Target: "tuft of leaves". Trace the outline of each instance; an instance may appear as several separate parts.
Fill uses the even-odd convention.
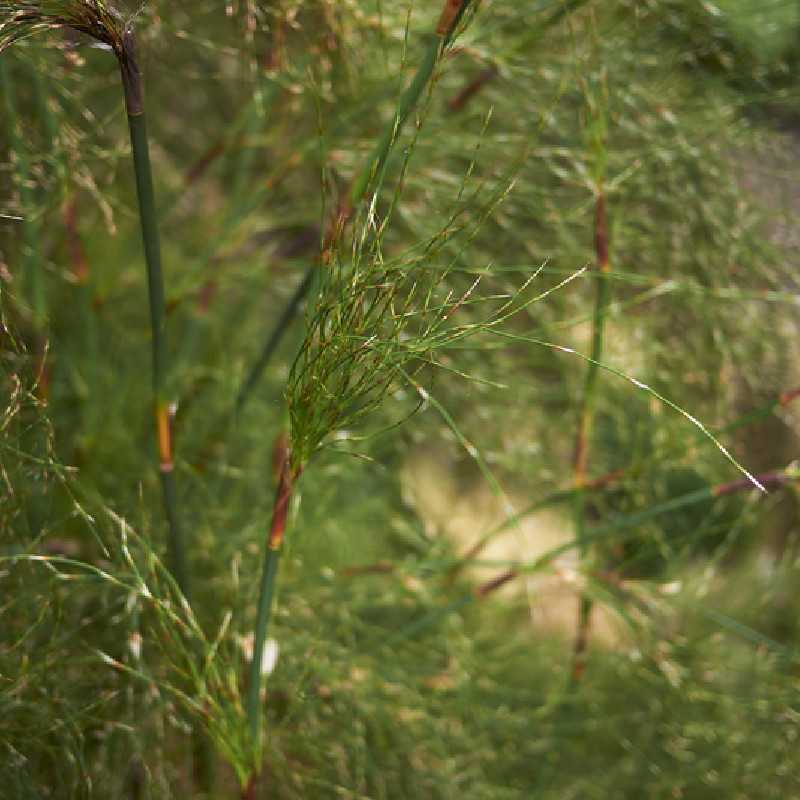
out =
[[[335,431],[355,425],[380,406],[386,396],[404,385],[414,386],[422,404],[428,395],[415,379],[424,368],[441,366],[436,355],[464,339],[496,327],[538,298],[525,298],[526,290],[540,272],[534,272],[515,293],[480,296],[477,292],[482,277],[473,278],[465,290],[455,291],[451,279],[455,269],[453,261],[442,263],[443,249],[468,228],[460,210],[451,219],[451,224],[414,249],[392,259],[384,259],[381,244],[385,223],[370,242],[369,232],[376,227],[370,213],[348,259],[337,247],[330,264],[323,268],[320,288],[301,348],[291,368],[286,394],[289,411],[293,460],[296,467],[302,467]],[[477,317],[460,313],[469,306],[492,303],[494,308]],[[491,199],[492,209],[502,198],[502,194]]]

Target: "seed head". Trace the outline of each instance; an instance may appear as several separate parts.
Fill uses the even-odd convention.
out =
[[[0,52],[17,41],[42,32],[60,28],[68,28],[87,35],[111,48],[122,62],[125,58],[126,25],[120,13],[102,0],[0,0]]]
[[[0,53],[15,42],[38,33],[60,28],[67,28],[89,36],[112,50],[116,57],[121,70],[128,114],[137,115],[143,112],[142,85],[135,50],[135,43],[132,21],[126,22],[120,12],[102,0],[0,0]]]

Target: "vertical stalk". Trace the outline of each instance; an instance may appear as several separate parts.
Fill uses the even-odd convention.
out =
[[[164,289],[157,213],[150,160],[142,84],[136,53],[134,31],[129,27],[124,30],[121,50],[118,54],[127,111],[148,280],[148,289],[152,339],[152,375],[157,446],[164,509],[168,524],[168,544],[170,568],[178,586],[188,602],[191,597],[190,574],[185,541],[178,510],[178,495],[174,472],[174,459],[171,411],[167,383],[169,370]],[[215,765],[209,739],[200,727],[193,726],[191,748],[193,783],[209,794],[214,791]]]
[[[586,504],[587,472],[590,442],[599,369],[597,363],[602,359],[604,347],[605,321],[609,298],[609,289],[607,275],[610,269],[608,227],[604,186],[601,180],[597,188],[594,224],[595,267],[594,271],[595,301],[592,324],[591,362],[588,364],[579,414],[573,465],[573,475],[576,492],[573,510],[576,528],[576,539],[582,539],[586,521]],[[583,675],[590,628],[593,602],[585,592],[579,602],[578,625],[574,645],[571,678],[573,683],[579,681]]]
[[[152,341],[152,377],[160,477],[165,511],[169,530],[169,558],[172,571],[178,585],[187,598],[190,594],[189,575],[185,544],[177,509],[177,493],[174,471],[172,432],[172,422],[166,384],[168,364],[164,292],[158,224],[144,108],[142,83],[136,56],[134,32],[128,27],[124,33],[122,50],[119,59],[127,112],[136,182],[140,221],[147,272]]]
[[[352,217],[358,205],[383,169],[396,139],[432,78],[435,68],[472,1],[468,0],[446,0],[435,32],[411,83],[402,94],[391,122],[387,125],[369,157],[353,181],[349,192],[326,234],[322,249],[322,261],[326,258],[328,252]],[[235,406],[237,411],[242,409],[260,379],[283,338],[288,326],[314,282],[318,264],[314,264],[307,271],[267,340],[237,396]]]
[[[610,270],[609,237],[605,183],[607,164],[607,127],[608,91],[606,75],[601,73],[599,91],[596,96],[592,87],[586,85],[584,89],[589,112],[586,127],[589,148],[591,152],[595,202],[593,232],[595,263],[593,272],[595,293],[593,315],[590,360],[587,366],[578,418],[573,465],[573,477],[575,492],[573,512],[577,540],[583,541],[587,513],[586,496],[589,455],[599,374],[599,363],[603,359],[605,326],[610,290],[607,276]],[[570,687],[582,679],[585,668],[593,606],[590,594],[584,589],[579,600],[577,626],[573,649],[573,659],[570,677]],[[586,575],[591,574],[595,547],[583,545],[580,551]]]
[[[140,221],[147,273],[152,342],[152,377],[157,448],[164,510],[168,525],[168,548],[170,569],[179,588],[189,602],[191,596],[190,575],[185,541],[178,511],[178,500],[174,469],[172,419],[167,382],[169,369],[163,275],[157,211],[152,177],[142,84],[137,58],[133,28],[129,27],[124,30],[121,50],[118,54],[128,119],[138,200]],[[194,783],[211,791],[214,783],[214,763],[209,740],[199,727],[192,727],[192,760]]]
[[[277,575],[287,525],[288,513],[295,483],[302,469],[292,466],[288,442],[282,436],[276,443],[276,464],[279,474],[270,527],[265,548],[259,590],[256,621],[254,631],[254,645],[248,680],[246,700],[246,712],[254,747],[256,761],[251,775],[243,791],[244,799],[253,796],[255,782],[260,769],[261,739],[261,711],[262,659],[272,612]]]
[[[305,274],[297,286],[289,301],[282,311],[276,324],[240,389],[235,402],[235,412],[239,413],[256,386],[283,338],[284,333],[294,317],[312,285],[315,277],[315,268],[310,268]]]

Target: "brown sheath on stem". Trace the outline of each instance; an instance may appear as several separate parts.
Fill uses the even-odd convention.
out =
[[[158,442],[159,460],[160,471],[164,473],[172,471],[173,467],[171,424],[169,409],[167,405],[163,403],[159,403],[156,408],[156,418]]]
[[[274,441],[272,453],[272,475],[274,484],[277,486],[279,482],[286,463],[289,458],[289,438],[285,431],[279,434]]]
[[[258,776],[254,773],[249,779],[242,791],[242,800],[256,800],[256,785]]]
[[[268,541],[268,548],[272,550],[280,550],[282,545],[285,532],[289,506],[295,481],[299,476],[301,470],[292,468],[288,440],[284,437],[280,437],[276,443],[276,450],[273,456],[275,465],[280,458],[280,470],[274,507]],[[280,444],[282,452],[278,452]]]

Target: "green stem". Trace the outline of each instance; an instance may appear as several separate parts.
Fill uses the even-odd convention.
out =
[[[126,103],[136,183],[140,222],[147,270],[152,343],[152,376],[161,485],[169,532],[169,549],[171,569],[178,585],[188,600],[190,593],[190,582],[185,543],[178,513],[171,431],[171,423],[166,383],[168,366],[164,289],[157,213],[152,176],[141,79],[136,58],[133,31],[129,29],[125,31],[124,50],[119,60]]]
[[[365,164],[354,180],[349,193],[350,204],[355,207],[363,198],[375,178],[383,169],[392,147],[411,112],[416,106],[424,90],[428,86],[444,46],[441,37],[433,37],[425,53],[414,78],[400,98],[397,108],[390,124],[386,127]]]
[[[250,670],[246,701],[247,716],[253,740],[256,744],[256,750],[260,752],[260,735],[261,703],[260,699],[261,679],[261,665],[272,609],[276,580],[282,549],[267,548],[264,555],[259,591],[253,654]]]
[[[252,392],[258,383],[262,374],[270,362],[273,355],[282,340],[283,334],[298,311],[305,297],[308,293],[314,281],[317,271],[317,267],[313,267],[306,272],[289,301],[283,310],[275,327],[250,371],[237,396],[235,404],[235,412],[240,412]]]
[[[177,584],[186,599],[190,601],[190,573],[186,546],[178,510],[178,495],[174,471],[171,412],[167,385],[169,365],[166,326],[165,299],[158,220],[151,166],[141,77],[136,58],[134,31],[129,27],[124,32],[122,53],[118,54],[127,112],[138,200],[140,222],[147,273],[152,345],[152,378],[158,459],[164,509],[168,525],[168,547],[170,568]],[[208,792],[213,791],[214,777],[213,756],[210,741],[200,727],[192,726],[192,758],[195,782]]]
[[[153,389],[157,404],[165,401],[165,379],[167,359],[167,351],[164,289],[159,236],[145,115],[141,113],[128,115],[129,126],[136,182],[140,221],[147,271],[152,340]]]
[[[167,470],[161,465],[160,476],[165,512],[167,518],[169,533],[168,550],[171,569],[178,585],[186,598],[190,600],[190,574],[187,556],[185,539],[178,514],[177,488],[174,473],[171,469]]]
[[[609,243],[605,193],[601,181],[597,192],[594,223],[595,267],[595,300],[592,324],[591,360],[588,365],[579,415],[574,462],[574,477],[577,491],[573,508],[577,539],[583,539],[586,517],[586,496],[583,488],[585,484],[599,370],[598,365],[603,356],[606,318],[610,292],[608,283],[609,261]],[[582,677],[590,627],[593,602],[584,592],[580,598],[579,605],[578,624],[574,646],[571,680],[575,682]],[[583,560],[588,561],[590,556],[584,547]]]
[[[396,111],[361,170],[354,179],[343,208],[337,218],[323,248],[323,255],[334,241],[336,236],[352,217],[356,208],[382,172],[392,148],[408,118],[431,81],[434,71],[472,0],[462,0],[460,7],[450,21],[445,32],[433,34],[412,82],[400,96]],[[288,328],[290,322],[313,284],[313,279],[319,267],[315,264],[309,268],[301,282],[268,338],[254,366],[237,396],[236,409],[241,410],[257,385]]]
[[[289,508],[295,482],[301,470],[292,468],[288,446],[281,436],[276,445],[280,462],[280,474],[277,486],[270,527],[265,549],[260,582],[256,621],[254,631],[254,646],[246,697],[246,712],[253,742],[256,761],[248,785],[252,783],[259,770],[261,751],[261,709],[262,659],[271,617],[279,562],[286,531]]]

